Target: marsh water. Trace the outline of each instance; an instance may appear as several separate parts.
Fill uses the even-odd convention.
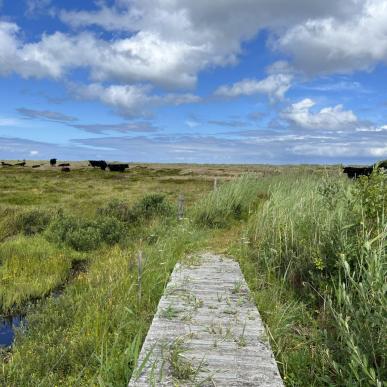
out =
[[[0,347],[6,347],[11,346],[14,340],[15,336],[15,328],[21,327],[20,326],[24,319],[24,316],[20,315],[16,315],[14,316],[4,317],[0,317]]]

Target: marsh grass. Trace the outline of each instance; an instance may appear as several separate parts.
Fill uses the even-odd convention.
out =
[[[243,168],[194,167],[185,183],[174,182],[172,169],[164,172],[145,166],[119,176],[95,170],[79,170],[64,178],[58,171],[1,171],[0,180],[6,192],[0,199],[0,271],[2,308],[11,308],[37,297],[36,305],[27,312],[28,329],[19,331],[12,350],[3,356],[4,363],[0,369],[0,385],[12,386],[35,385],[43,386],[126,385],[135,367],[142,343],[174,266],[183,257],[205,249],[231,254],[237,257],[267,328],[267,333],[286,385],[294,386],[345,385],[379,385],[386,379],[385,348],[386,271],[385,180],[380,176],[354,183],[340,177],[335,170],[326,171],[317,168],[262,168],[261,172],[249,167],[253,173],[219,185],[217,191],[211,193],[212,179],[199,179],[198,173],[216,176],[221,172],[239,174]],[[188,219],[177,221],[175,203],[180,193],[185,193]],[[65,280],[78,260],[88,262],[85,270],[75,272],[71,281]],[[40,298],[62,283],[66,283],[60,296]],[[141,287],[138,282],[137,257],[139,251],[143,252]],[[10,205],[9,199],[20,195],[16,205]],[[33,199],[25,198],[27,190],[33,191]],[[185,171],[183,166],[175,169],[179,174]],[[378,204],[376,212],[372,204],[376,199]],[[235,292],[241,291],[236,283]]]
[[[30,237],[20,236],[12,240],[5,242],[0,245],[0,311],[9,313],[13,309],[19,310],[22,305],[31,299],[42,297],[64,282],[68,275],[71,266],[72,260],[79,256],[73,252],[60,249],[48,242],[42,236]]]
[[[322,179],[312,175],[282,177],[269,188],[269,198],[250,219],[245,232],[235,249],[268,329],[270,340],[286,384],[291,385],[381,385],[386,379],[386,345],[382,337],[386,337],[386,226],[384,215],[387,193],[384,186],[386,177],[375,176],[352,183],[338,176],[326,176]],[[377,204],[373,207],[368,197]]]
[[[265,189],[265,183],[253,175],[246,174],[231,182],[221,185],[217,190],[210,193],[196,203],[192,210],[192,217],[195,223],[201,226],[206,226],[212,228],[223,228],[229,226],[233,221],[246,219],[255,208],[260,201],[266,196]]]

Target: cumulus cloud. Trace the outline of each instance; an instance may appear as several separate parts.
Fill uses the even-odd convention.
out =
[[[94,83],[87,86],[71,85],[71,90],[81,98],[90,99],[98,99],[111,107],[121,114],[128,117],[135,116],[148,115],[151,108],[167,105],[178,105],[196,103],[201,100],[198,96],[188,93],[171,93],[159,95],[151,94],[152,87],[149,85],[116,85],[104,86],[98,83]]]
[[[315,19],[308,19],[290,28],[274,42],[274,47],[291,54],[297,67],[311,74],[320,73],[345,73],[357,70],[368,70],[380,62],[387,62],[387,0],[366,0],[358,3],[363,7],[351,17],[344,20],[335,15],[331,15],[325,18],[321,16]]]
[[[65,122],[65,123],[77,121],[77,118],[73,116],[67,115],[59,112],[51,111],[43,110],[45,111],[25,108],[18,108],[17,110],[24,118],[31,119],[44,119],[52,121]]]
[[[241,95],[249,96],[260,93],[267,94],[271,100],[282,100],[287,90],[291,87],[292,75],[286,74],[273,74],[261,80],[251,79],[247,79],[237,82],[232,85],[224,85],[219,87],[214,93],[214,95],[224,97],[230,97],[228,98],[243,96]]]
[[[261,30],[265,28],[274,30],[288,28],[310,19],[332,16],[345,18],[358,9],[357,0],[327,0],[322,4],[305,0],[295,0],[290,3],[284,0],[262,0],[258,1],[242,0],[237,2],[229,0],[199,1],[184,0],[179,2],[156,0],[117,0],[110,8],[102,2],[99,9],[92,11],[60,11],[59,15],[63,21],[76,28],[86,28],[92,25],[123,33],[109,40],[88,32],[69,34],[58,32],[51,34],[43,34],[40,40],[33,42],[23,42],[17,24],[4,22],[0,23],[0,46],[1,53],[0,72],[5,73],[13,71],[27,77],[48,77],[59,78],[76,68],[87,68],[92,78],[97,81],[114,79],[123,82],[150,82],[169,87],[193,87],[201,70],[214,66],[222,66],[236,62],[241,51],[241,43],[254,37]],[[31,0],[32,9],[48,0]]]
[[[322,129],[337,130],[344,129],[351,127],[358,122],[356,115],[350,110],[344,110],[343,105],[337,105],[333,107],[327,107],[315,112],[310,111],[316,104],[313,100],[307,98],[293,104],[286,110],[282,113],[282,117],[294,124],[302,128],[315,129]]]

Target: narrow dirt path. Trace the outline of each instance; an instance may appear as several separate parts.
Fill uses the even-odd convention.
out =
[[[187,258],[182,264],[177,264],[172,274],[171,279],[161,300],[140,354],[138,365],[128,386],[283,386],[277,366],[264,331],[263,325],[257,309],[250,299],[250,292],[237,262],[221,255],[205,253]]]

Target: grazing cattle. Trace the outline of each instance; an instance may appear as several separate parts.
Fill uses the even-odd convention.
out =
[[[120,172],[124,172],[126,168],[129,168],[129,165],[127,164],[108,164],[110,171]]]
[[[51,160],[50,158],[50,165],[52,166],[56,165],[57,159],[56,158],[52,158]]]
[[[22,162],[13,164],[15,165],[13,166],[20,166],[24,167],[26,164],[26,162],[24,161]]]
[[[42,165],[33,165],[32,168],[37,168],[41,166]]]
[[[63,172],[70,172],[70,168],[68,167],[62,167],[61,170]]]
[[[348,166],[343,168],[343,172],[351,179],[360,177],[361,176],[370,176],[373,170],[373,167],[352,167]]]
[[[370,166],[362,167],[354,167],[348,166],[343,168],[343,172],[346,173],[349,178],[357,178],[361,176],[370,176],[372,173],[374,169],[385,173],[387,169],[387,160],[384,160],[377,162]]]
[[[2,162],[1,161],[1,165],[4,166],[13,166],[13,165],[8,163]]]
[[[69,167],[70,165],[70,163],[62,163],[57,165],[60,167]]]
[[[93,168],[97,167],[103,170],[105,170],[107,168],[108,164],[103,160],[89,160],[89,165],[93,167]]]

